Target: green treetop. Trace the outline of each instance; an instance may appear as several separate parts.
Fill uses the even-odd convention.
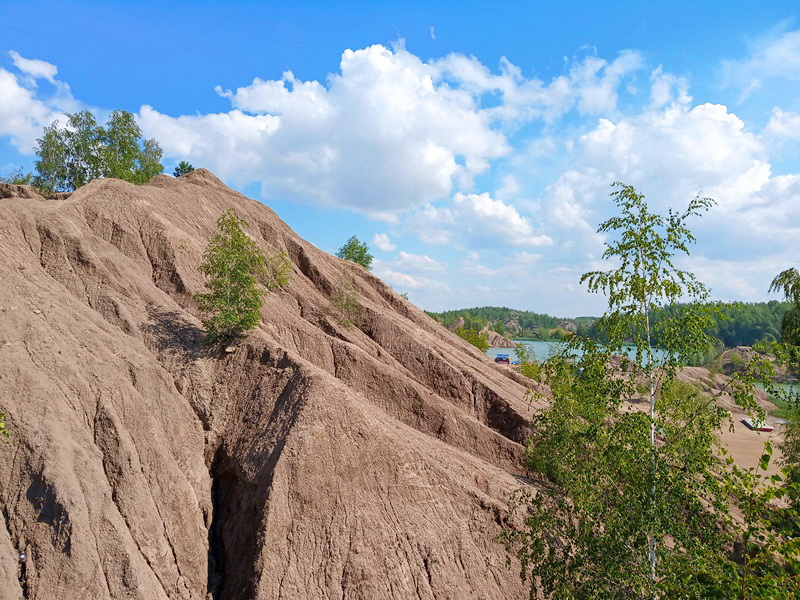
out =
[[[369,252],[369,248],[365,242],[360,242],[356,236],[352,236],[336,253],[337,257],[354,262],[370,270],[374,258]]]
[[[176,178],[189,173],[195,170],[193,166],[186,161],[181,161],[174,170],[173,175]]]
[[[66,125],[62,128],[57,121],[45,128],[43,137],[38,140],[36,168],[37,174],[33,182],[36,187],[51,192],[75,190],[95,178],[112,177],[138,184],[145,183],[164,169],[161,163],[162,151],[155,139],[143,139],[142,133],[132,113],[118,110],[112,112],[105,127],[99,126],[91,112],[85,111],[67,115]]]

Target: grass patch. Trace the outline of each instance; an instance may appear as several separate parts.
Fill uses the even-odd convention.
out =
[[[769,414],[777,418],[788,419],[793,414],[797,414],[797,407],[783,399],[770,396],[769,398],[772,403],[776,405],[777,409],[768,412]]]

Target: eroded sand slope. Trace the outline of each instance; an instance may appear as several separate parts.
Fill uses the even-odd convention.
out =
[[[518,375],[495,366],[477,350],[432,321],[365,270],[353,268],[362,321],[357,328],[342,327],[331,313],[329,297],[342,280],[342,262],[302,240],[267,207],[233,192],[204,169],[178,179],[160,176],[140,188],[117,180],[96,180],[63,200],[47,201],[5,186],[0,201],[0,409],[8,415],[12,436],[0,459],[0,597],[23,598],[17,579],[16,551],[28,549],[27,598],[163,598],[268,599],[291,598],[520,598],[526,596],[515,571],[506,569],[504,549],[494,542],[508,492],[519,487],[519,457],[529,411]],[[292,280],[287,289],[268,295],[261,325],[231,353],[210,354],[202,347],[199,314],[191,296],[204,285],[198,267],[218,216],[231,206],[250,223],[249,232],[266,252],[286,251],[293,264]]]

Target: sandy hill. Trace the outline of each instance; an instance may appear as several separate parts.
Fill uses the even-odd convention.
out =
[[[508,492],[519,487],[519,462],[529,409],[517,374],[495,366],[483,354],[429,318],[364,269],[353,268],[362,319],[358,327],[342,327],[330,310],[330,297],[342,280],[342,262],[301,239],[268,208],[229,189],[208,171],[199,170],[178,179],[161,175],[142,187],[115,180],[96,180],[65,199],[46,201],[27,188],[3,185],[0,195],[0,407],[9,417],[10,443],[0,449],[0,598],[54,598],[209,599],[525,598],[516,570],[506,570],[504,549],[494,542]],[[294,266],[290,286],[267,297],[260,326],[231,353],[210,353],[202,347],[199,315],[191,294],[204,288],[198,266],[219,214],[232,207],[250,223],[249,232],[265,251],[286,251]],[[18,582],[17,552],[24,549],[30,556],[22,587]]]

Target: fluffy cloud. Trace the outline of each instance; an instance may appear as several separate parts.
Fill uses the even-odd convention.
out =
[[[58,71],[56,66],[43,60],[33,59],[27,59],[21,56],[18,52],[11,50],[9,54],[15,67],[23,73],[29,76],[35,81],[35,79],[44,78],[55,85],[55,76]]]
[[[759,135],[749,130],[741,119],[722,105],[704,103],[693,107],[678,99],[662,109],[647,108],[640,114],[614,120],[601,118],[595,128],[579,137],[567,168],[547,189],[542,204],[543,221],[549,226],[562,232],[565,260],[571,247],[574,264],[596,260],[602,251],[603,237],[592,232],[614,210],[608,199],[609,183],[619,180],[633,185],[646,196],[651,209],[663,213],[670,207],[679,210],[687,205],[690,198],[699,193],[714,198],[718,204],[705,216],[690,225],[700,243],[691,251],[698,258],[689,263],[720,297],[750,300],[763,298],[770,277],[796,249],[796,240],[800,238],[800,223],[795,216],[800,196],[800,175],[773,176],[768,148]],[[787,136],[795,125],[794,115],[776,110],[768,130]],[[738,273],[735,266],[740,262],[744,266]],[[583,234],[568,233],[570,228]]]
[[[754,194],[763,188],[770,179],[771,170],[764,147],[758,136],[746,131],[743,121],[722,105],[704,104],[693,107],[677,103],[662,110],[648,110],[639,115],[614,121],[602,117],[595,128],[579,138],[571,166],[548,189],[545,203],[547,215],[552,222],[562,226],[591,230],[608,215],[610,204],[604,201],[610,191],[609,184],[616,180],[631,184],[647,195],[650,203],[660,210],[684,206],[690,197],[701,192],[714,197],[725,211],[743,209],[754,204]]]
[[[773,109],[769,122],[765,129],[765,133],[768,137],[776,139],[789,139],[800,140],[800,114],[782,110],[781,108],[777,107]]]
[[[377,276],[391,285],[399,288],[402,290],[420,290],[434,293],[440,296],[450,292],[450,286],[446,283],[440,280],[435,280],[422,276],[412,275],[402,271],[397,270],[396,265],[377,259],[373,263],[373,272]]]
[[[380,233],[374,235],[372,239],[372,244],[380,250],[386,252],[390,252],[396,249],[396,245],[392,242],[388,235],[384,233]]]
[[[479,253],[475,251],[469,251],[466,256],[461,268],[461,270],[464,274],[486,278],[495,277],[501,273],[500,269],[491,268],[481,263],[481,259]]]
[[[440,80],[440,71],[402,48],[391,50],[377,44],[359,51],[345,50],[340,63],[341,73],[330,75],[326,83],[298,81],[290,71],[277,81],[254,80],[249,86],[219,93],[230,100],[235,108],[230,114],[172,118],[145,106],[140,114],[143,130],[160,141],[167,155],[186,158],[208,166],[224,177],[262,181],[265,197],[286,197],[330,205],[345,206],[368,213],[384,215],[406,210],[449,196],[455,186],[469,186],[474,176],[487,171],[491,162],[510,151],[503,134],[492,128],[489,117],[468,91],[454,89]]]
[[[69,85],[54,78],[57,73],[56,66],[42,60],[26,59],[11,49],[8,53],[18,74],[0,67],[0,136],[9,136],[14,145],[21,154],[32,154],[36,146],[36,140],[41,137],[43,128],[49,125],[56,119],[63,119],[63,112],[80,110],[80,105],[72,96]],[[44,93],[38,89],[37,80],[41,79],[48,82],[47,89]]]
[[[497,95],[503,100],[500,104],[488,110],[492,117],[503,122],[518,123],[536,119],[551,121],[576,107],[581,114],[596,114],[615,110],[617,106],[618,88],[624,78],[643,66],[642,54],[627,49],[611,62],[593,55],[574,61],[566,75],[558,76],[548,83],[535,78],[525,78],[520,69],[503,56],[500,62],[500,72],[496,75],[474,57],[454,53],[432,63],[445,76],[457,82],[460,87],[479,97],[485,94]]]
[[[755,90],[762,87],[768,79],[784,78],[793,81],[800,81],[800,30],[775,33],[758,39],[751,46],[751,55],[744,59],[723,61],[723,80],[728,86],[741,88],[745,97]]]
[[[346,50],[342,55],[339,73],[329,75],[325,82],[299,80],[289,70],[278,80],[254,79],[250,85],[227,91],[217,85],[216,92],[231,102],[234,110],[225,114],[171,117],[144,106],[140,116],[144,133],[159,140],[167,155],[205,165],[225,178],[240,183],[260,181],[264,198],[285,198],[353,209],[395,222],[398,214],[448,198],[454,192],[472,192],[473,180],[510,152],[505,132],[534,119],[552,120],[574,109],[585,115],[616,110],[618,90],[623,79],[642,67],[641,54],[626,50],[611,62],[592,55],[572,62],[567,73],[547,83],[523,76],[519,68],[503,57],[496,74],[473,57],[456,54],[425,62],[399,45],[393,49],[375,45],[359,50]]]
[[[36,139],[41,136],[42,128],[52,120],[54,114],[46,105],[35,98],[32,91],[22,86],[14,74],[4,69],[0,69],[0,135],[10,136],[13,143],[21,153],[31,153],[35,145]]]
[[[420,255],[408,253],[400,251],[394,263],[397,267],[405,270],[427,272],[442,272],[446,270],[447,264],[437,261],[426,255]]]
[[[235,183],[242,185],[259,178],[259,172],[266,169],[273,152],[270,146],[270,140],[280,126],[280,118],[269,115],[248,115],[237,109],[224,113],[171,118],[146,105],[140,109],[139,122],[146,136],[157,139],[167,155],[188,158],[211,169],[219,175]]]
[[[411,217],[410,222],[415,233],[426,243],[437,245],[446,244],[459,239],[470,245],[487,247],[492,246],[550,246],[553,242],[552,237],[537,232],[528,218],[524,217],[511,205],[492,198],[488,193],[478,194],[469,194],[455,193],[451,205],[443,207],[428,205]]]
[[[461,271],[466,274],[485,278],[503,276],[509,277],[513,279],[524,278],[529,275],[528,270],[535,265],[542,259],[543,255],[526,252],[518,252],[506,256],[502,265],[495,268],[489,267],[481,263],[480,255],[474,251],[469,251],[466,256],[461,268]]]
[[[685,105],[692,101],[688,93],[689,83],[685,77],[678,76],[672,73],[664,72],[662,67],[658,66],[651,74],[651,108],[660,108],[674,101],[681,105]]]

